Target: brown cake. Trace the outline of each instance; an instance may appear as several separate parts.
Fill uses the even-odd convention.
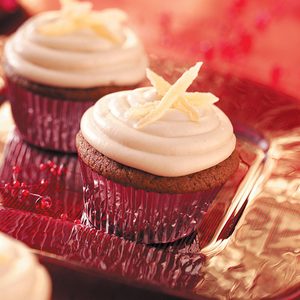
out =
[[[3,62],[3,68],[7,79],[17,85],[37,95],[48,97],[57,100],[62,101],[66,100],[67,101],[90,102],[94,102],[98,100],[102,97],[108,94],[119,91],[132,89],[137,87],[137,85],[127,85],[121,86],[114,85],[93,87],[89,88],[71,88],[55,87],[43,84],[38,83],[30,80],[22,76],[17,74],[8,62]]]
[[[124,165],[113,160],[102,154],[90,145],[84,138],[81,132],[79,132],[76,137],[76,144],[79,156],[83,162],[95,172],[113,181],[127,186],[131,186],[140,189],[162,193],[189,193],[199,191],[206,191],[223,185],[230,176],[237,170],[239,163],[239,158],[236,150],[226,159],[217,165],[199,172],[198,172],[184,176],[172,177],[165,177],[152,174]]]

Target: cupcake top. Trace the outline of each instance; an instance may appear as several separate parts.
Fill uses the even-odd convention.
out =
[[[147,70],[147,76],[153,86],[110,94],[102,98],[93,106],[86,111],[81,120],[81,131],[85,140],[98,151],[111,159],[128,166],[159,176],[174,177],[187,175],[198,172],[216,165],[230,156],[235,148],[236,140],[230,120],[214,103],[219,99],[212,94],[196,92],[192,93],[186,91],[192,82],[198,75],[202,63],[198,63],[187,71],[172,85],[151,70]]]
[[[25,245],[5,235],[0,233],[0,285],[1,299],[12,300],[22,299],[37,300],[50,299],[50,279],[44,268],[39,264],[35,256],[33,256]]]
[[[145,71],[148,61],[142,45],[135,33],[126,25],[127,16],[123,11],[116,9],[108,9],[100,11],[93,11],[91,2],[80,2],[73,0],[61,0],[62,6],[61,10],[41,13],[31,18],[21,26],[13,36],[6,42],[4,53],[5,61],[20,75],[38,83],[59,87],[72,88],[87,88],[99,86],[120,85],[133,85],[138,83],[145,77]]]

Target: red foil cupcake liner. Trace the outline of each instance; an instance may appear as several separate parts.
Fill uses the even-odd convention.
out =
[[[12,112],[15,123],[22,138],[29,143],[36,146],[47,149],[65,152],[76,152],[75,141],[75,137],[79,129],[80,120],[83,114],[94,102],[90,101],[82,102],[62,100],[48,97],[37,94],[15,83],[7,78],[6,83],[7,95],[11,103]]]
[[[182,194],[175,194],[151,192],[124,185],[111,181],[95,172],[79,158],[81,166],[83,180],[84,206],[84,223],[109,233],[131,240],[148,244],[155,243],[164,243],[173,242],[177,240],[188,236],[195,231],[203,216],[209,207],[221,187],[215,188],[208,191]]]

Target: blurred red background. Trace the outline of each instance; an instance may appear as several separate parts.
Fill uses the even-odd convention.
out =
[[[128,0],[93,0],[95,8],[114,7],[119,7],[123,9],[129,14],[131,24],[138,31],[144,42],[149,53],[165,56],[173,56],[180,60],[188,62],[198,60],[204,60],[208,62],[215,68],[224,72],[229,72],[258,81],[295,96],[300,99],[300,71],[299,67],[300,61],[300,0],[175,0],[171,1],[149,0],[132,1]],[[59,0],[20,0],[21,5],[31,14],[48,9],[57,9],[59,5]]]

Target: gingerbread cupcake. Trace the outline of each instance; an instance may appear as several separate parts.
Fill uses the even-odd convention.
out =
[[[116,9],[108,9],[100,11],[92,11],[92,4],[88,2],[62,1],[62,7],[60,11],[45,12],[31,18],[23,25],[17,31],[6,43],[4,51],[4,68],[7,86],[8,96],[11,102],[13,115],[17,127],[22,137],[28,142],[37,146],[49,149],[70,152],[75,152],[75,136],[78,131],[80,119],[84,111],[100,98],[109,93],[137,87],[144,77],[147,60],[142,44],[134,32],[126,25],[127,17],[124,12]]]
[[[105,96],[85,112],[81,121],[81,131],[78,133],[76,143],[81,164],[84,186],[85,216],[91,225],[126,238],[147,243],[162,243],[171,242],[189,235],[195,230],[217,193],[225,182],[237,169],[239,162],[238,154],[235,150],[236,140],[230,120],[214,103],[219,99],[210,93],[185,92],[197,75],[202,63],[198,63],[187,71],[172,85],[149,69],[147,75],[153,86],[115,93]]]

